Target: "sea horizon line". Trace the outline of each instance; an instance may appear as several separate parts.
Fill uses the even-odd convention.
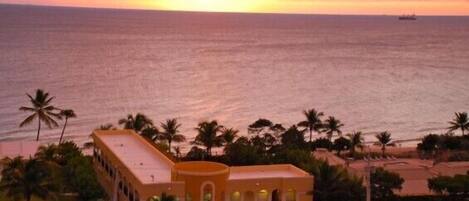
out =
[[[166,10],[162,9],[140,8],[133,8],[111,7],[100,7],[82,6],[60,5],[31,4],[0,3],[0,6],[25,7],[34,7],[53,8],[76,9],[101,10],[107,10],[130,11],[160,12],[177,13],[196,13],[219,14],[234,14],[257,15],[279,15],[314,16],[332,16],[343,17],[352,16],[375,17],[398,17],[404,15],[408,15],[409,13],[395,14],[388,14],[366,13],[368,14],[348,13],[344,14],[338,13],[307,13],[297,12],[293,13],[283,12],[254,12],[244,11],[246,12],[238,11],[206,11],[184,10]],[[410,14],[414,14],[420,17],[469,17],[469,15],[434,15],[422,14],[410,13]]]

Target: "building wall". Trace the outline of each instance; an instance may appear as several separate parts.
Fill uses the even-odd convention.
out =
[[[233,195],[239,193],[241,196],[241,200],[249,200],[248,195],[252,193],[254,196],[254,200],[260,200],[261,195],[267,192],[268,200],[274,200],[273,196],[276,192],[280,201],[292,200],[289,197],[292,193],[296,201],[311,201],[313,196],[307,193],[312,190],[313,186],[313,177],[310,178],[269,178],[242,180],[229,180],[226,191],[227,200],[231,200],[227,198],[235,197]]]
[[[177,197],[179,201],[203,201],[204,190],[213,189],[213,201],[308,201],[312,201],[312,196],[306,193],[313,188],[313,177],[293,166],[289,165],[256,166],[238,167],[233,168],[233,171],[249,171],[249,169],[260,169],[268,171],[287,168],[288,170],[300,175],[304,174],[304,177],[286,178],[279,177],[275,178],[244,179],[236,180],[229,180],[231,168],[223,164],[204,161],[175,163],[171,171],[171,182],[167,183],[142,184],[132,173],[104,143],[100,140],[98,136],[93,135],[95,146],[93,154],[94,158],[94,165],[100,182],[103,186],[110,197],[112,201],[147,201],[155,196],[159,196],[164,192],[169,195],[173,195]],[[187,195],[190,195],[190,199],[187,199]],[[275,200],[274,197],[280,198]]]
[[[184,198],[184,184],[180,182],[172,182],[168,184],[161,184],[143,185],[131,172],[126,166],[121,163],[118,159],[98,138],[94,137],[95,146],[93,155],[94,157],[94,163],[95,169],[98,174],[98,179],[111,199],[111,201],[145,201],[154,196],[160,196],[164,191],[168,194],[177,196],[179,198]],[[184,199],[179,200],[184,201]]]
[[[210,191],[209,193],[213,198],[215,200],[220,201],[224,200],[229,172],[229,168],[225,165],[217,163],[202,161],[198,162],[189,162],[179,163],[175,165],[172,171],[172,181],[181,181],[185,183],[186,195],[186,199],[189,198],[193,201],[203,201],[204,193],[206,191]]]

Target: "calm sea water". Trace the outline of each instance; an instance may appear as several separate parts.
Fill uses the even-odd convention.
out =
[[[33,93],[36,88],[45,89],[56,97],[54,104],[60,107],[74,109],[79,117],[69,121],[66,137],[81,142],[86,141],[93,128],[106,123],[113,123],[130,113],[143,112],[158,122],[168,118],[178,118],[183,125],[182,132],[190,138],[195,135],[194,128],[199,121],[217,119],[224,125],[237,128],[245,135],[247,126],[261,116],[289,126],[303,119],[301,111],[313,107],[345,122],[344,132],[363,130],[371,141],[373,132],[389,130],[396,139],[413,139],[429,133],[444,131],[455,111],[469,111],[469,17],[421,17],[416,21],[400,21],[390,16],[334,16],[227,14],[85,9],[10,6],[2,5],[0,10],[0,140],[35,139],[36,123],[20,129],[17,124],[27,115],[17,109],[29,103],[24,93]],[[45,143],[58,139],[60,129],[44,130],[41,138]]]

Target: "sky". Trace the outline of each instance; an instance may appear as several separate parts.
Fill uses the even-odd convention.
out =
[[[418,15],[469,15],[469,0],[0,0],[0,3],[66,6],[116,8],[145,9],[170,10],[201,11],[232,12],[256,12],[279,13],[300,13],[323,14],[375,14],[379,15],[384,14],[394,15],[409,14],[414,13]]]

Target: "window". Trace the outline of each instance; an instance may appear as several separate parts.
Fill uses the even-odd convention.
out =
[[[258,197],[257,201],[268,201],[269,197],[269,194],[267,190],[261,190],[258,192],[258,196],[256,197]]]
[[[230,197],[230,201],[241,201],[241,196],[240,192],[236,191],[237,192],[233,192]]]
[[[148,200],[149,201],[160,201],[160,197],[155,195],[155,196],[150,197]]]
[[[276,189],[272,191],[272,201],[280,201],[281,200],[280,197],[281,197],[278,189]]]
[[[124,184],[124,195],[128,196],[128,189],[127,185]]]
[[[296,194],[295,190],[291,189],[289,189],[286,194],[286,201],[296,201]]]
[[[203,192],[202,196],[203,194],[202,200],[205,201],[213,201],[214,199],[214,191],[213,184],[209,183],[208,183],[203,186]]]

